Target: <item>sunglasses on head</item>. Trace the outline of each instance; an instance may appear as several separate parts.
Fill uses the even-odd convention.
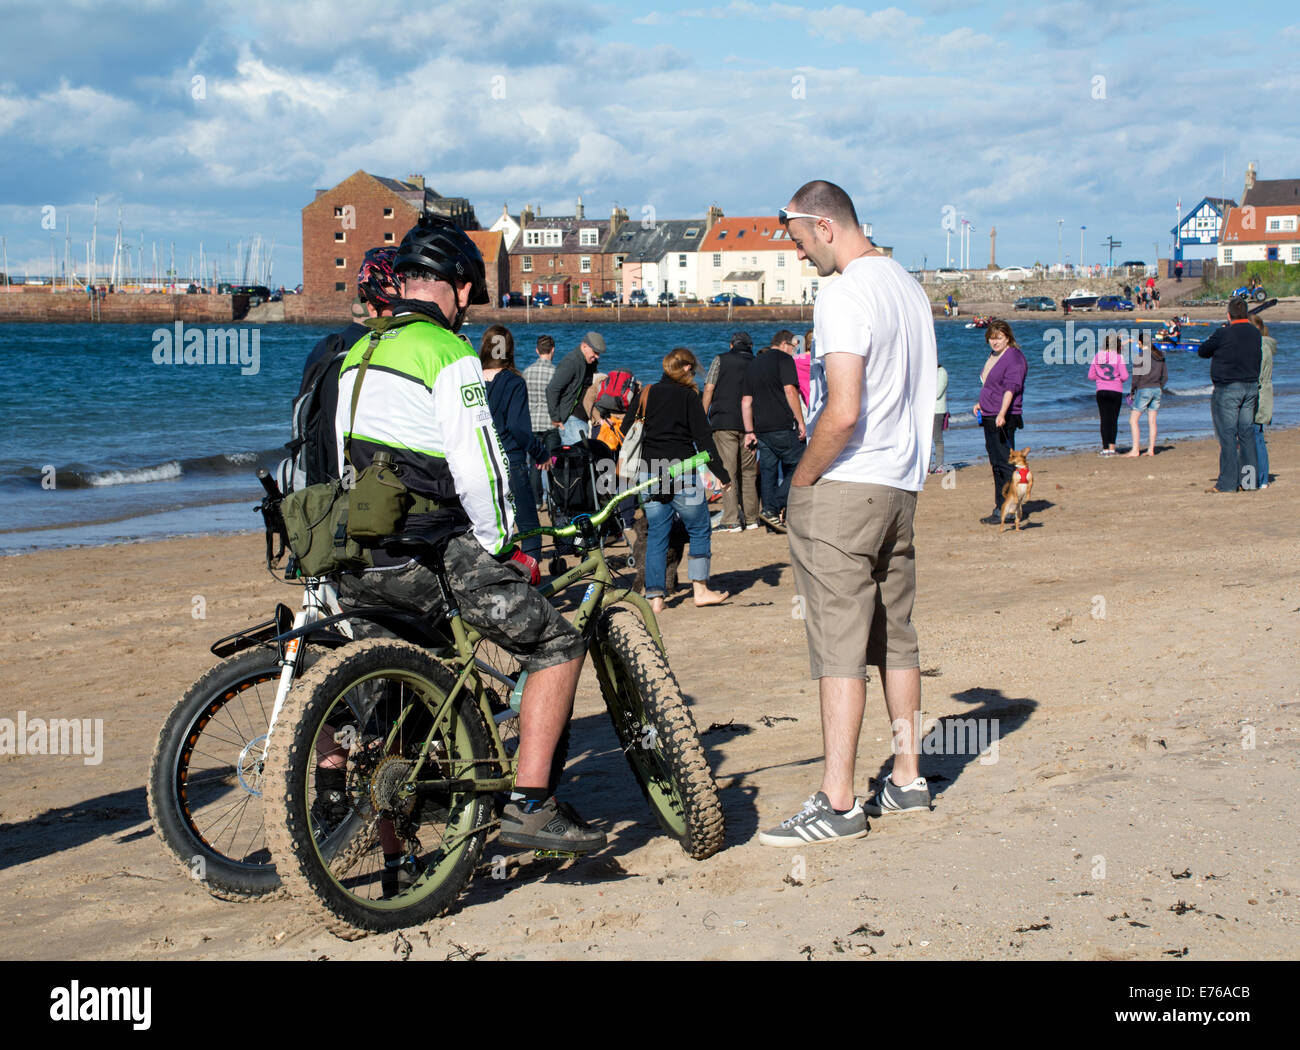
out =
[[[803,218],[817,220],[822,220],[828,223],[833,223],[833,219],[829,217],[818,215],[788,211],[782,208],[778,213],[779,221],[783,224],[788,224],[789,220]]]

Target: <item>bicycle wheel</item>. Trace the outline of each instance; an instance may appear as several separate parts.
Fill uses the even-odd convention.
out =
[[[340,936],[356,937],[359,931],[384,932],[428,921],[451,905],[470,880],[492,820],[490,794],[478,793],[470,781],[477,775],[500,776],[488,730],[472,695],[462,695],[433,737],[433,718],[455,683],[450,670],[426,650],[402,641],[375,639],[357,643],[326,656],[293,688],[284,706],[266,764],[268,838],[288,891]],[[331,807],[318,798],[315,784],[320,742],[347,751],[345,802]],[[389,851],[407,858],[399,870],[385,868],[385,840]],[[414,767],[428,740],[427,758],[418,779],[412,779]]]
[[[693,718],[671,669],[640,618],[628,608],[614,608],[602,613],[599,642],[593,654],[601,690],[624,753],[649,804],[664,830],[680,842],[684,851],[696,860],[706,859],[722,848],[725,834],[724,817],[716,786]]]
[[[172,709],[161,730],[153,754],[147,788],[148,806],[156,835],[185,871],[216,897],[233,900],[256,899],[277,893],[281,883],[265,841],[262,793],[264,747],[269,719],[281,672],[278,649],[261,647],[239,653],[214,666],[192,685]]]

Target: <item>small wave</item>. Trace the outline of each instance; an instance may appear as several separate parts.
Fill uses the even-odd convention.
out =
[[[1167,388],[1166,393],[1177,396],[1207,396],[1212,394],[1214,389],[1213,384],[1209,385],[1189,388]]]
[[[174,460],[159,465],[131,470],[112,470],[86,476],[83,481],[90,486],[97,487],[127,484],[134,484],[173,480],[182,476],[183,470],[180,462]]]

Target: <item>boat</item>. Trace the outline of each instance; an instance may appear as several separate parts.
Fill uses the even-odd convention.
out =
[[[977,315],[975,319],[965,324],[965,329],[982,329],[987,328],[992,318],[987,315]]]
[[[1091,292],[1085,288],[1077,288],[1062,300],[1062,308],[1068,307],[1071,311],[1078,310],[1089,310],[1095,308],[1100,296]]]
[[[1190,340],[1180,341],[1176,343],[1164,340],[1154,340],[1152,345],[1163,352],[1167,352],[1171,350],[1179,350],[1191,352],[1196,352],[1199,348],[1201,344],[1201,340]]]

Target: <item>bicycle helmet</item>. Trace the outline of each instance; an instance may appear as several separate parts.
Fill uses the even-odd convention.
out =
[[[362,301],[371,303],[377,310],[390,309],[397,298],[396,291],[400,283],[393,264],[398,250],[393,247],[380,247],[367,250],[357,274],[357,292]]]
[[[484,261],[478,248],[465,232],[448,219],[435,215],[425,215],[404,237],[397,251],[394,267],[400,273],[418,270],[426,270],[451,283],[468,282],[472,288],[470,304],[481,305],[489,302]]]

